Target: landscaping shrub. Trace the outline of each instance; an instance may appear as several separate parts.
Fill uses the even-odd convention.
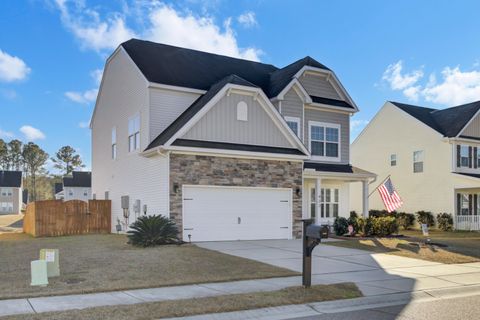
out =
[[[145,247],[168,244],[178,243],[178,230],[175,222],[161,215],[154,215],[150,216],[142,216],[129,226],[131,230],[127,231],[129,243],[135,246]]]
[[[358,224],[358,218],[354,216],[350,216],[347,220],[348,225],[351,225],[353,228],[353,234],[355,234],[357,233],[359,229]]]
[[[359,218],[359,215],[355,212],[357,211],[350,211],[350,218]]]
[[[348,222],[346,218],[342,217],[337,217],[334,222],[333,226],[335,233],[337,236],[341,236],[348,232]]]
[[[369,210],[369,217],[381,217],[388,216],[392,215],[392,213],[388,213],[388,211],[384,210],[377,210],[371,209],[373,210]]]
[[[434,217],[432,213],[430,212],[424,211],[420,211],[416,213],[417,215],[417,219],[420,224],[427,224],[428,227],[434,226]]]
[[[398,233],[398,225],[396,221],[396,218],[392,216],[388,216],[390,217],[374,217],[372,218],[373,226],[373,235],[381,237],[391,235],[395,233]]]
[[[396,216],[398,225],[401,226],[404,230],[408,230],[412,227],[413,227],[415,221],[415,217],[414,214],[407,213],[403,212],[400,212],[396,214]]]
[[[453,229],[453,218],[451,214],[445,213],[441,213],[437,215],[437,224],[439,229],[443,231],[449,231]]]
[[[358,232],[364,237],[369,237],[373,235],[373,218],[369,217],[370,218],[358,218],[357,220],[358,228]]]

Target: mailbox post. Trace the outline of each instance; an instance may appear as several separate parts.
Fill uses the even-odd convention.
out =
[[[311,281],[312,253],[314,248],[320,243],[322,238],[328,238],[328,226],[325,226],[313,224],[313,219],[303,219],[303,257],[302,280],[302,285],[308,288],[311,286]]]

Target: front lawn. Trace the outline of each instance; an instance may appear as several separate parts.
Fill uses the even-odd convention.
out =
[[[0,299],[108,291],[200,283],[229,281],[299,275],[295,272],[255,261],[228,255],[187,244],[179,246],[173,245],[143,249],[126,245],[127,238],[123,235],[92,235],[46,238],[32,238],[26,234],[0,234]],[[50,284],[43,288],[30,286],[30,261],[38,259],[41,248],[59,249],[61,276],[49,279]]]
[[[393,238],[349,239],[345,241],[333,242],[325,243],[329,245],[372,251],[378,253],[384,253],[413,258],[449,264],[460,263],[476,262],[480,261],[480,233],[476,232],[464,232],[460,231],[450,232],[446,232],[434,230],[430,231],[430,238],[433,243],[447,246],[424,245],[425,239],[420,230],[403,230],[399,232],[407,237],[403,238]]]
[[[48,320],[52,319],[61,320],[87,320],[91,319],[114,320],[124,320],[157,319],[169,317],[179,317],[192,315],[234,311],[278,306],[283,305],[299,304],[360,297],[363,296],[354,283],[342,283],[330,285],[317,285],[307,289],[300,287],[291,287],[276,291],[228,295],[203,298],[167,301],[129,305],[99,307],[81,310],[75,310],[29,315],[9,316],[1,319],[10,320]]]

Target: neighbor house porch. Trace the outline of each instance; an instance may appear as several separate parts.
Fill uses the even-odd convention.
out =
[[[480,231],[480,205],[479,201],[480,193],[480,187],[478,188],[459,188],[455,189],[456,208],[454,218],[454,228],[457,230]]]
[[[362,183],[362,211],[357,214],[367,217],[369,209],[368,198],[368,184],[377,176],[374,174],[349,165],[317,163],[313,162],[304,162],[303,185],[303,218],[315,218],[315,223],[320,224],[333,225],[335,218],[340,217],[348,218],[350,214],[349,193],[351,183]]]

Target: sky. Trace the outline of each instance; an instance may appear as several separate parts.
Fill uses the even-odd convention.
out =
[[[25,142],[34,141],[52,156],[63,145],[70,145],[79,152],[88,170],[91,162],[91,136],[88,126],[93,109],[105,61],[120,43],[133,37],[263,62],[282,67],[308,55],[324,64],[334,71],[361,111],[351,118],[352,141],[387,100],[397,101],[441,109],[480,99],[480,27],[478,23],[479,1],[406,0],[400,1],[326,1],[207,0],[151,1],[117,0],[106,1],[80,0],[5,0],[0,3],[0,137],[6,141],[16,138]]]

